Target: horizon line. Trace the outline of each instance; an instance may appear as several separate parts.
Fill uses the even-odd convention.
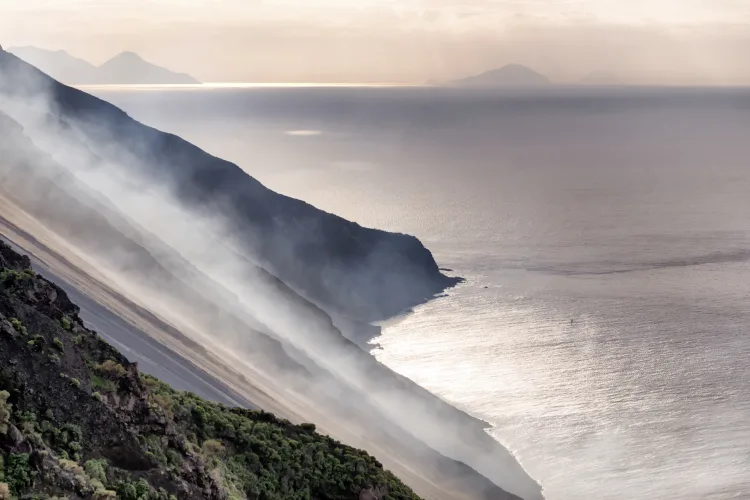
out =
[[[750,83],[702,84],[650,83],[601,83],[569,82],[553,83],[542,86],[525,86],[511,87],[505,86],[489,87],[478,87],[444,84],[428,82],[423,83],[405,82],[205,82],[201,83],[175,84],[76,84],[70,86],[82,89],[103,89],[141,90],[145,91],[166,89],[181,90],[276,88],[461,88],[469,90],[543,91],[547,89],[576,88],[668,88],[699,89],[723,89],[731,88],[735,89],[750,88]]]

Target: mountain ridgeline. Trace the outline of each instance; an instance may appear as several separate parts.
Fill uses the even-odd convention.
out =
[[[138,55],[132,52],[123,52],[115,56],[99,66],[95,66],[87,61],[73,56],[62,50],[52,51],[30,46],[9,48],[10,52],[62,82],[72,85],[133,84],[197,84],[201,82],[187,74],[174,72],[146,61]]]
[[[136,122],[116,107],[83,92],[43,78],[36,69],[5,53],[0,62],[4,77],[0,82],[0,91],[8,95],[29,96],[39,92],[43,85],[61,119],[75,120],[87,138],[87,145],[104,160],[126,162],[141,170],[139,174],[148,176],[156,183],[169,186],[181,201],[204,210],[225,214],[232,231],[241,236],[249,254],[256,256],[268,270],[315,302],[337,313],[366,321],[385,319],[426,300],[459,281],[442,275],[430,252],[413,236],[366,228],[337,216],[320,210],[304,202],[273,192],[232,163],[216,158],[176,136],[161,132]],[[118,141],[118,150],[99,146],[111,144],[113,137]]]
[[[235,165],[212,156],[176,136],[142,125],[114,106],[58,82],[9,53],[0,51],[0,233],[39,259],[46,273],[53,271],[60,286],[79,295],[83,321],[99,322],[103,336],[112,323],[100,321],[104,313],[116,315],[128,329],[158,341],[160,347],[147,354],[120,339],[130,358],[144,366],[158,366],[163,356],[182,360],[190,373],[188,379],[163,371],[165,381],[208,397],[263,409],[294,423],[313,422],[321,432],[369,452],[424,498],[541,499],[541,490],[509,453],[484,431],[486,424],[463,413],[383,365],[350,340],[369,322],[393,315],[428,299],[459,281],[443,275],[429,251],[414,237],[366,228],[269,190]],[[231,397],[223,399],[202,391],[200,382],[219,382]],[[382,498],[385,491],[374,482],[365,488],[367,500]],[[268,498],[319,498],[298,484],[293,495]],[[254,498],[249,482],[239,482],[237,498]]]

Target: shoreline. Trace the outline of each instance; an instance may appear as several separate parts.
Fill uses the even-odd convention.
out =
[[[186,364],[199,369],[189,369],[193,384],[203,384],[208,379],[220,382],[221,390],[212,394],[183,384],[175,385],[206,394],[211,400],[222,399],[228,402],[234,401],[261,408],[293,421],[314,421],[323,432],[354,446],[368,450],[381,460],[387,468],[403,478],[424,498],[437,500],[457,498],[476,499],[505,498],[512,499],[517,497],[495,495],[480,492],[486,488],[489,492],[492,484],[473,469],[431,448],[422,441],[414,441],[409,452],[402,444],[413,439],[394,428],[389,430],[385,427],[369,438],[361,434],[355,419],[336,422],[314,410],[315,404],[289,392],[289,388],[258,385],[265,377],[260,373],[241,376],[232,369],[219,368],[217,362],[205,357],[206,353],[197,352],[158,328],[124,310],[110,299],[103,300],[102,292],[92,293],[81,289],[81,282],[66,288],[75,290],[74,295],[84,294],[98,307],[103,307],[122,319],[133,329],[138,329],[145,338],[162,346],[171,354],[178,365]],[[503,448],[486,431],[486,423],[453,406],[407,379],[403,382],[427,398],[440,399],[440,403],[459,415],[464,431],[474,435],[477,442],[485,442],[485,446]],[[44,246],[44,242],[27,240],[21,247],[28,254],[43,262],[44,267],[61,280],[70,283],[58,269],[66,263],[54,262],[55,257],[38,259],[44,248],[33,250],[24,247]],[[121,345],[126,345],[127,356],[144,355],[136,351],[143,345],[128,345],[133,337],[113,339]],[[427,462],[416,456],[425,452],[434,457]],[[102,286],[101,283],[90,282],[82,288]],[[362,353],[376,363],[375,357],[368,353]],[[20,235],[8,237],[14,244]],[[418,455],[407,458],[412,452]],[[247,386],[250,379],[254,385]],[[434,459],[434,465],[427,466]],[[148,371],[146,363],[143,371]]]

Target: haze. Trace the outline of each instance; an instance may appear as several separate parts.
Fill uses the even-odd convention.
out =
[[[391,82],[418,83],[466,76],[511,63],[527,64],[559,83],[576,83],[593,74],[621,83],[696,85],[750,85],[750,63],[746,55],[750,45],[750,2],[743,0],[595,0],[213,0],[40,0],[25,2],[0,0],[0,41],[4,46],[33,45],[51,49],[62,49],[97,64],[123,50],[133,50],[149,60],[208,82]]]

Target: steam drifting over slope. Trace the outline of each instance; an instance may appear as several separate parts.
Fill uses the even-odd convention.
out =
[[[331,314],[362,321],[382,318],[425,300],[456,281],[441,275],[429,251],[414,237],[367,229],[268,190],[233,164],[219,160],[178,138],[141,125],[116,108],[82,92],[61,85],[7,53],[0,53],[0,112],[8,115],[0,124],[5,141],[2,165],[4,202],[38,221],[35,230],[53,250],[78,259],[87,273],[180,332],[199,348],[186,355],[201,363],[224,363],[279,401],[279,411],[303,415],[325,431],[369,450],[396,472],[425,469],[426,497],[512,498],[494,485],[528,499],[541,498],[539,489],[513,458],[484,432],[481,424],[397,375],[349,342],[334,325]],[[480,471],[490,481],[459,462]]]

